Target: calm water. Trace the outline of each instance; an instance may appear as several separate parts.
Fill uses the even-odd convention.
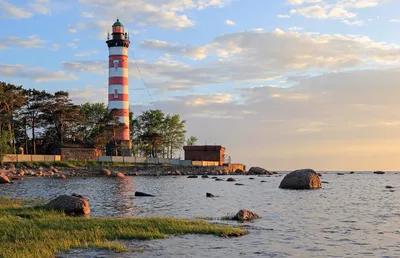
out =
[[[128,177],[121,179],[100,177],[83,179],[75,178],[64,180],[37,178],[28,178],[15,184],[0,186],[0,195],[9,195],[17,197],[50,199],[62,194],[79,193],[88,197],[90,201],[92,216],[136,217],[157,216],[169,216],[181,218],[193,218],[197,216],[220,217],[233,213],[243,208],[252,210],[263,218],[250,223],[242,224],[249,229],[250,234],[240,238],[224,239],[212,236],[185,236],[153,241],[126,241],[129,247],[145,247],[144,253],[131,253],[115,254],[103,251],[73,251],[62,257],[400,257],[400,174],[390,173],[383,175],[375,175],[371,173],[362,173],[342,176],[326,173],[321,179],[330,183],[323,185],[324,189],[309,191],[280,190],[278,186],[283,177],[256,177],[251,181],[248,176],[235,176],[237,182],[246,184],[242,186],[234,186],[235,182],[217,181],[210,179],[189,179],[185,177]],[[133,197],[136,190],[158,195],[154,198]],[[218,198],[205,198],[206,191],[219,196]],[[384,187],[390,185],[396,187],[394,193]],[[228,222],[236,226],[236,222]]]

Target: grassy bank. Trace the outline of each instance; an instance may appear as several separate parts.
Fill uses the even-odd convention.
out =
[[[24,207],[25,201],[0,198],[0,257],[53,257],[54,254],[74,248],[98,248],[112,250],[117,252],[128,251],[127,247],[117,240],[137,239],[146,240],[165,238],[171,235],[194,234],[205,234],[221,236],[240,236],[246,233],[243,229],[211,224],[203,221],[180,220],[169,218],[94,218],[68,217],[62,213],[46,210],[40,207]]]

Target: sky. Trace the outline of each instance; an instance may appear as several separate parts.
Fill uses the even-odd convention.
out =
[[[301,168],[312,168],[316,170],[400,170],[400,0],[126,0],[0,0],[0,80],[30,88],[54,92],[60,90],[68,91],[74,103],[107,102],[108,50],[105,41],[113,23],[118,17],[130,34],[129,65],[130,109],[137,115],[148,109],[162,109],[165,113],[178,114],[187,121],[187,137],[192,135],[198,137],[198,144],[224,145],[232,162],[274,170],[291,170]]]

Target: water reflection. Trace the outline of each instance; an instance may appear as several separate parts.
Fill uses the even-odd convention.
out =
[[[38,178],[28,178],[14,184],[0,186],[0,194],[26,198],[41,198],[50,199],[62,194],[71,194],[75,192],[90,198],[91,216],[135,217],[150,216],[168,216],[182,218],[193,218],[197,216],[218,218],[243,208],[253,210],[263,218],[252,223],[251,235],[235,239],[223,239],[195,236],[186,236],[146,243],[146,252],[134,257],[175,257],[179,256],[186,257],[249,257],[266,256],[285,257],[289,256],[302,257],[361,257],[370,256],[381,257],[385,256],[400,257],[400,231],[398,225],[400,225],[400,176],[395,174],[375,175],[368,173],[340,176],[333,174],[324,174],[323,179],[329,182],[323,189],[311,191],[293,191],[278,189],[281,177],[264,177],[253,180],[240,176],[234,177],[245,186],[235,186],[234,183],[224,181],[218,182],[211,179],[189,179],[185,177],[140,177],[110,178],[102,177],[82,179],[72,178],[65,180]],[[134,196],[136,190],[157,196],[152,198]],[[214,194],[218,198],[205,198],[206,191]],[[385,189],[386,184],[394,186],[394,192],[390,192]],[[126,257],[123,253],[119,257]],[[131,247],[136,247],[134,242]]]

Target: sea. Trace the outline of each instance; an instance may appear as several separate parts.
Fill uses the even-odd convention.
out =
[[[97,177],[60,179],[46,178],[27,178],[14,184],[0,185],[0,195],[4,195],[29,199],[51,199],[63,194],[79,193],[89,198],[91,217],[168,217],[192,219],[208,218],[211,223],[222,223],[246,228],[250,234],[236,238],[222,238],[215,236],[193,235],[175,236],[160,240],[144,241],[123,241],[130,248],[143,248],[143,252],[116,253],[103,250],[79,249],[55,255],[58,257],[231,257],[400,257],[400,173],[388,172],[382,176],[368,172],[345,173],[341,176],[334,172],[322,173],[323,188],[316,190],[285,190],[277,188],[286,173],[270,176],[221,176],[225,181],[217,181],[211,178],[188,178],[184,176],[168,176],[154,177],[146,176],[118,178]],[[258,214],[261,218],[248,223],[220,220],[225,216],[234,214],[241,209],[247,209]],[[155,197],[134,197],[135,190],[155,195]],[[206,192],[212,193],[216,198],[206,198]],[[227,177],[234,177],[236,182],[226,182]]]

